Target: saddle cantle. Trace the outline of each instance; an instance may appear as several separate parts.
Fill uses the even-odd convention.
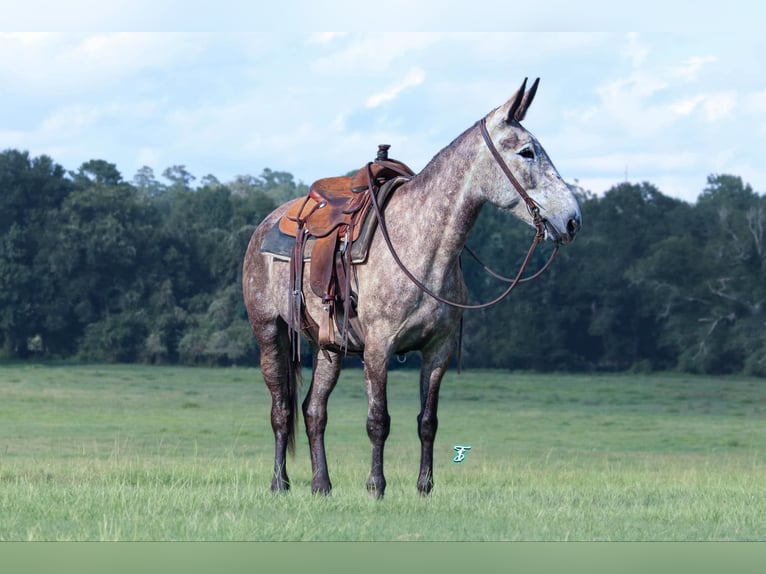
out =
[[[379,205],[383,206],[387,198],[394,189],[415,174],[405,163],[388,158],[389,145],[379,145],[376,159],[349,176],[323,178],[312,184],[306,197],[292,201],[287,211],[268,233],[261,248],[262,252],[291,263],[290,308],[291,352],[294,363],[300,360],[300,331],[304,331],[322,349],[350,352],[363,347],[363,334],[355,313],[356,296],[351,287],[351,265],[365,260],[368,246],[378,222],[371,210],[372,202],[371,193],[375,193]],[[321,299],[323,312],[318,323],[308,315],[303,299],[303,271],[305,262],[309,262],[309,284],[312,293]],[[335,340],[336,327],[340,337],[340,344]],[[350,338],[353,349],[348,348]]]

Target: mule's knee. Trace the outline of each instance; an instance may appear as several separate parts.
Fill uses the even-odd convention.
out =
[[[311,436],[324,433],[327,425],[328,418],[325,410],[318,408],[305,401],[302,408],[307,435]]]
[[[438,419],[436,415],[423,415],[422,413],[417,417],[418,429],[418,434],[421,442],[433,442],[436,436],[438,427]]]
[[[381,413],[375,413],[368,415],[367,423],[366,426],[369,439],[374,443],[384,442],[388,437],[390,430],[390,416],[386,411]]]

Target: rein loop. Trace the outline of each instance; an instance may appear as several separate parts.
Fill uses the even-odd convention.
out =
[[[486,118],[482,118],[478,123],[484,140],[497,163],[526,204],[529,211],[532,216],[536,232],[531,245],[515,277],[508,278],[498,274],[482,263],[473,251],[465,246],[466,251],[492,276],[509,284],[503,293],[491,301],[480,304],[465,304],[446,299],[431,290],[413,275],[400,259],[391,241],[385,222],[383,214],[373,189],[373,180],[370,167],[372,163],[367,163],[368,186],[373,207],[385,242],[393,258],[404,274],[423,292],[440,302],[455,307],[468,310],[475,310],[487,308],[498,303],[508,296],[518,284],[526,282],[538,277],[549,267],[558,251],[559,243],[557,242],[551,255],[546,263],[538,272],[527,278],[522,277],[538,245],[545,238],[545,222],[539,212],[539,208],[514,176],[490,138],[486,125]]]

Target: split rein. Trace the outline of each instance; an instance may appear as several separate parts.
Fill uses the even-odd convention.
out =
[[[373,189],[373,180],[369,164],[367,165],[368,185],[373,207],[385,242],[394,260],[405,275],[423,292],[440,302],[455,307],[468,310],[476,310],[491,307],[504,299],[514,290],[517,285],[530,281],[538,277],[550,266],[558,251],[560,245],[557,241],[548,260],[542,268],[530,277],[523,278],[524,273],[538,245],[545,239],[545,222],[539,212],[539,208],[526,192],[515,177],[494,145],[487,130],[485,117],[478,122],[485,142],[497,163],[525,203],[532,217],[536,232],[531,245],[515,277],[510,278],[500,275],[484,264],[468,246],[463,247],[487,273],[499,280],[510,284],[503,293],[491,301],[480,304],[465,304],[446,299],[431,290],[413,275],[400,259],[391,241],[384,221],[383,214]]]

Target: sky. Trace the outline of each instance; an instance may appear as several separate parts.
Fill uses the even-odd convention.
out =
[[[181,164],[199,181],[209,173],[224,183],[240,175],[258,175],[265,169],[289,172],[306,184],[325,176],[343,174],[373,159],[378,143],[391,144],[391,155],[418,170],[471,124],[512,96],[525,77],[541,77],[540,88],[523,124],[543,145],[564,179],[598,195],[621,182],[651,182],[665,194],[694,202],[711,174],[738,174],[759,193],[766,193],[766,63],[766,35],[743,30],[710,32],[710,27],[680,30],[585,32],[546,31],[508,32],[392,32],[324,33],[290,29],[253,31],[121,32],[106,24],[102,30],[28,33],[0,32],[0,149],[25,149],[33,156],[47,154],[69,171],[94,158],[114,163],[127,182],[144,166],[151,167],[159,180],[165,168]]]

